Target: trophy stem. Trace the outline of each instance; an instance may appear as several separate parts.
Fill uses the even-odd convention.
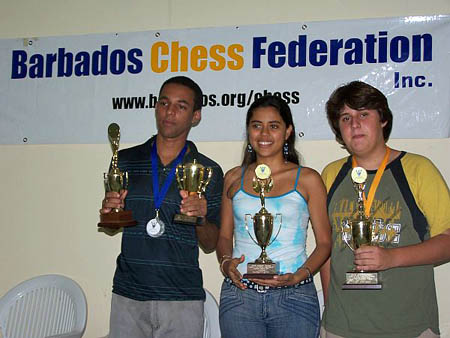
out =
[[[266,250],[266,246],[263,246],[262,249],[261,256],[260,254],[259,258],[254,262],[259,264],[261,263],[264,264],[268,263],[272,263],[272,261],[268,256]]]

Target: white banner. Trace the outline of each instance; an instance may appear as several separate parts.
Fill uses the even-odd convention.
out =
[[[121,126],[123,143],[140,143],[156,132],[153,109],[161,83],[174,75],[186,75],[198,82],[204,91],[203,120],[191,133],[190,138],[196,141],[224,141],[243,140],[245,133],[245,115],[249,105],[256,98],[266,93],[277,93],[287,100],[293,112],[297,131],[307,139],[330,139],[334,137],[326,121],[325,104],[334,89],[341,84],[358,79],[376,86],[387,96],[394,115],[392,138],[450,138],[450,16],[422,16],[384,19],[352,20],[155,31],[77,36],[0,40],[0,144],[87,143],[107,143],[106,133],[108,124],[115,121]]]

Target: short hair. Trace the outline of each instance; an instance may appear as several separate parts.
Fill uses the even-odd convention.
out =
[[[340,115],[345,105],[354,110],[372,109],[377,111],[380,117],[382,123],[387,122],[383,129],[384,142],[387,142],[392,130],[393,120],[393,116],[388,104],[387,99],[383,93],[376,88],[362,81],[354,81],[337,88],[332,94],[326,104],[326,109],[328,121],[335,135],[337,142],[345,146],[339,127],[339,121]]]
[[[248,110],[246,118],[246,133],[247,137],[246,148],[247,149],[249,143],[248,136],[248,128],[254,112],[256,109],[264,107],[273,107],[278,111],[287,128],[292,125],[292,131],[286,142],[288,146],[288,152],[286,160],[299,165],[299,157],[295,147],[296,132],[291,111],[289,106],[285,100],[278,96],[272,94],[263,96],[252,103]],[[256,161],[256,155],[254,151],[251,152],[245,151],[244,158],[242,164],[243,166],[247,166]]]
[[[193,111],[201,110],[203,103],[203,93],[200,87],[196,82],[189,78],[185,76],[176,76],[171,78],[170,78],[163,83],[161,87],[159,92],[159,96],[160,96],[163,89],[166,85],[171,84],[177,84],[185,86],[191,89],[194,93],[194,104]]]

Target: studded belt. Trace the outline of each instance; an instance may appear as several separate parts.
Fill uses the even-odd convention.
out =
[[[281,286],[273,287],[271,286],[261,285],[246,279],[242,279],[241,281],[248,289],[257,291],[257,292],[261,293],[265,293],[269,290],[273,290],[289,288],[296,288],[306,284],[312,283],[313,282],[313,278],[311,277],[307,277],[307,278],[303,280],[296,284],[288,286]],[[228,277],[226,277],[225,280],[228,284],[235,285],[232,280]]]

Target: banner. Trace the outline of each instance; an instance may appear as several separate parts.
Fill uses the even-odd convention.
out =
[[[325,104],[333,90],[340,85],[355,80],[362,80],[378,88],[387,96],[394,115],[392,138],[450,138],[450,16],[417,16],[396,18],[294,23],[124,33],[0,40],[0,144],[107,143],[107,127],[112,121],[121,125],[123,143],[140,143],[156,133],[154,110],[161,84],[171,76],[182,75],[191,77],[202,87],[204,94],[201,124],[191,130],[190,139],[197,141],[235,141],[245,139],[245,116],[249,105],[257,98],[270,92],[282,96],[291,106],[297,131],[303,138],[313,140],[334,138],[326,119]]]

